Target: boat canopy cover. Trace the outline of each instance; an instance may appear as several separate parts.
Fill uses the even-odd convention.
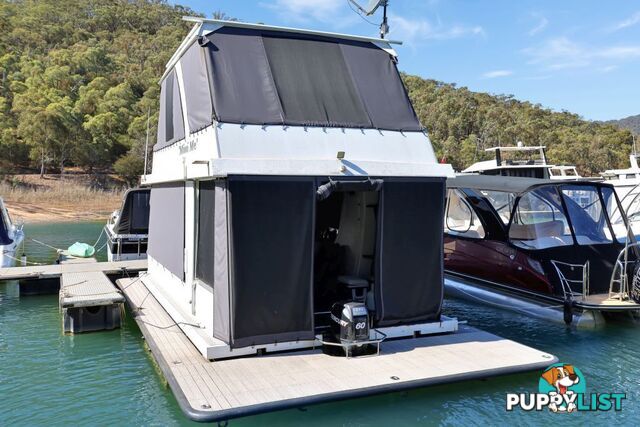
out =
[[[178,88],[175,70],[168,73],[161,85],[161,105],[156,150],[167,147],[185,136],[178,128],[181,123],[180,90],[184,91],[189,132],[193,133],[211,125],[214,120],[222,123],[361,128],[401,131],[423,131],[402,82],[393,56],[373,43],[332,37],[270,30],[233,27],[223,27],[197,40],[177,62],[182,74],[183,88]]]
[[[463,174],[447,180],[447,188],[466,188],[478,190],[498,191],[509,192],[517,194],[522,194],[536,187],[548,185],[553,185],[557,186],[564,185],[584,185],[602,187],[612,187],[608,184],[589,181],[564,180],[556,180],[532,178],[492,175],[476,175],[472,174],[466,175]]]
[[[150,189],[134,189],[127,191],[120,213],[118,224],[114,227],[114,231],[118,234],[148,234],[149,220],[149,215]]]

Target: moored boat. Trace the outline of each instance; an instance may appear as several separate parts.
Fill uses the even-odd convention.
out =
[[[7,267],[15,265],[17,257],[16,256],[16,252],[24,240],[23,224],[14,224],[2,198],[0,198],[0,267]]]
[[[488,148],[484,151],[493,153],[495,159],[480,161],[475,163],[461,172],[465,174],[474,174],[508,176],[525,177],[545,179],[570,180],[575,180],[582,179],[575,166],[571,165],[554,165],[549,163],[546,154],[546,146],[525,146],[521,141],[515,146],[503,146]]]
[[[126,192],[121,209],[113,212],[108,222],[104,227],[104,231],[107,237],[107,253],[108,261],[120,261],[142,259],[146,259],[147,246],[148,242],[149,212],[150,189],[136,188]]]
[[[628,224],[612,186],[601,183],[581,181],[572,182],[510,177],[467,175],[448,180],[448,197],[445,221],[445,268],[447,275],[445,286],[449,293],[536,315],[558,318],[568,323],[578,322],[598,323],[604,319],[603,314],[627,312],[635,315],[640,310],[638,288],[638,250],[633,235],[627,236]],[[614,209],[622,218],[622,226],[614,229],[611,218]]]

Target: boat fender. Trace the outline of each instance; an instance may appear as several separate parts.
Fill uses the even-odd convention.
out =
[[[565,299],[564,302],[564,308],[563,312],[564,316],[564,322],[565,322],[567,326],[571,325],[573,320],[573,301],[570,299]]]

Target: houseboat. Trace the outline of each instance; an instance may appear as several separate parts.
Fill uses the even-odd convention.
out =
[[[524,146],[522,142],[518,142],[517,146],[502,146],[485,149],[485,152],[493,153],[494,158],[490,160],[480,161],[473,164],[461,172],[467,174],[474,174],[508,176],[525,177],[545,179],[574,180],[582,178],[577,171],[575,166],[569,165],[553,165],[548,163],[545,146]]]
[[[317,347],[323,340],[346,344],[340,333],[326,334],[343,324],[342,317],[366,319],[366,327],[359,322],[358,340],[369,342],[383,337],[412,336],[417,332],[450,327],[441,317],[443,282],[441,241],[446,178],[454,175],[451,166],[438,163],[429,140],[412,107],[396,67],[396,54],[390,41],[257,25],[197,19],[195,27],[172,57],[161,80],[160,113],[152,173],[142,178],[142,185],[150,187],[148,274],[144,283],[179,323],[200,326],[183,329],[205,357],[215,359],[275,351]]]
[[[104,232],[107,238],[107,253],[108,261],[120,261],[142,259],[146,259],[148,238],[150,189],[139,188],[128,190],[125,194],[121,209],[114,211],[104,228]]]
[[[157,361],[184,412],[193,420],[216,421],[267,411],[452,381],[537,369],[557,360],[554,356],[463,325],[442,314],[444,270],[442,250],[446,179],[455,175],[450,165],[440,164],[412,106],[396,66],[397,55],[390,40],[198,18],[185,18],[195,25],[169,61],[161,81],[159,120],[151,174],[143,176],[141,184],[150,188],[148,271],[141,276],[117,281]]]
[[[497,176],[463,175],[447,181],[448,193],[446,208],[444,258],[446,274],[445,286],[449,294],[543,317],[590,326],[603,322],[605,317],[613,313],[638,314],[640,298],[637,273],[638,249],[632,234],[627,238],[628,223],[612,186],[602,183],[579,181],[573,182]],[[621,217],[622,226],[614,229],[611,217],[615,209]]]
[[[13,223],[11,218],[2,198],[0,198],[0,267],[7,267],[15,265],[15,261],[20,254],[16,253],[21,244],[23,243],[24,237],[23,225]]]

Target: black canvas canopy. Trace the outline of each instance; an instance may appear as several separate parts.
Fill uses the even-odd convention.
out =
[[[149,217],[150,189],[132,189],[127,192],[120,213],[119,219],[114,231],[118,234],[148,234],[149,222]]]
[[[180,60],[190,131],[194,132],[211,124],[214,119],[224,123],[362,128],[402,131],[421,131],[422,129],[405,90],[392,55],[370,42],[262,29],[254,29],[225,26],[200,39],[189,48]],[[176,73],[172,71],[164,79],[162,85],[160,122],[156,150],[176,142],[177,111],[174,79]],[[173,135],[167,130],[171,124],[175,127]],[[168,116],[173,111],[173,120]],[[164,111],[168,118],[162,117]]]
[[[203,181],[199,183],[198,225],[196,277],[213,289],[214,336],[235,348],[277,342],[314,339],[314,279],[315,229],[319,188],[326,184],[327,178],[278,176],[230,176],[227,180]],[[391,326],[439,320],[442,301],[443,277],[442,240],[444,178],[378,178],[366,182],[340,183],[338,191],[379,191],[380,199],[375,264],[376,326]],[[155,197],[152,201],[155,210]]]
[[[5,220],[4,216],[0,210],[0,245],[8,245],[14,242],[13,241],[9,236],[8,233],[8,224],[5,224]]]
[[[602,182],[567,180],[557,180],[522,177],[518,177],[494,175],[489,175],[463,174],[447,180],[447,188],[466,188],[478,190],[497,191],[509,192],[517,194],[521,194],[538,187],[550,185],[557,186],[568,185],[606,187],[613,187],[606,182]]]

